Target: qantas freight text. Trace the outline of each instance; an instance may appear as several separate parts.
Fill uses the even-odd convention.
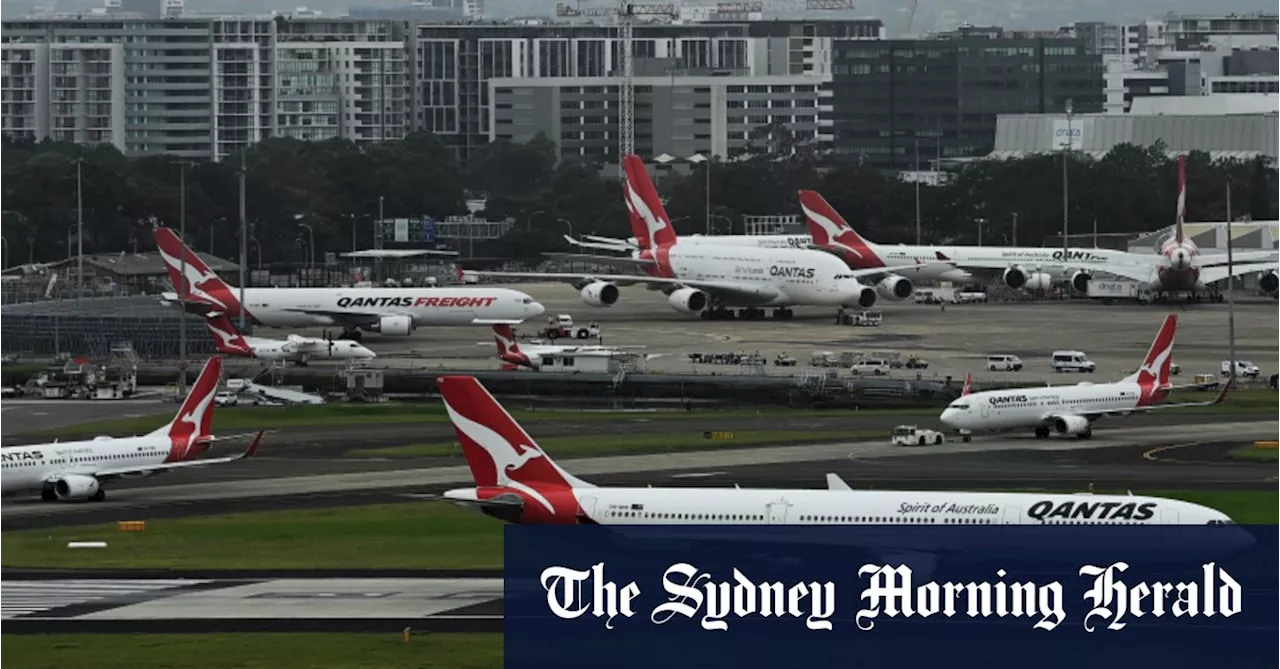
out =
[[[496,301],[497,297],[433,297],[342,297],[337,300],[337,305],[342,308],[355,307],[437,307],[446,308],[450,307],[463,308],[488,307]]]

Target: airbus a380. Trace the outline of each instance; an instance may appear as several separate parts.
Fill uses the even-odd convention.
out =
[[[1139,496],[964,492],[896,491],[854,491],[835,474],[827,474],[828,489],[782,489],[618,487],[598,487],[577,478],[556,464],[474,377],[442,377],[437,383],[475,482],[475,487],[447,490],[442,497],[508,522],[534,524],[681,525],[849,525],[1160,524],[1231,524],[1229,517],[1211,508],[1177,500]]]
[[[1142,364],[1136,372],[1115,383],[1096,384],[1085,382],[1072,386],[1031,387],[970,393],[968,379],[961,397],[952,402],[941,414],[940,420],[965,436],[978,432],[1032,429],[1037,438],[1047,438],[1052,432],[1084,439],[1091,437],[1093,421],[1105,416],[1121,416],[1136,412],[1217,404],[1223,401],[1233,382],[1228,382],[1213,401],[1186,403],[1165,403],[1172,389],[1170,379],[1172,355],[1177,319],[1172,313],[1165,319]]]
[[[640,158],[633,155],[624,158],[624,197],[630,213],[630,221],[639,243],[631,258],[588,256],[594,262],[641,269],[645,275],[625,275],[572,273],[467,272],[471,275],[569,281],[577,287],[585,304],[597,307],[612,306],[619,298],[618,285],[641,284],[664,292],[671,307],[682,313],[701,313],[704,319],[736,316],[732,308],[740,306],[743,318],[763,318],[763,307],[774,307],[774,318],[790,318],[792,306],[873,306],[878,293],[859,281],[860,277],[881,275],[896,268],[852,270],[832,255],[816,250],[755,248],[717,245],[713,243],[681,244]]]
[[[285,360],[304,365],[311,359],[371,359],[377,357],[374,352],[357,342],[349,340],[337,340],[306,337],[291,334],[284,340],[263,338],[243,335],[224,313],[210,311],[206,316],[206,325],[220,354],[241,357],[248,357],[266,360]]]
[[[243,310],[246,318],[257,324],[277,328],[320,326],[341,326],[343,338],[360,340],[362,330],[401,336],[408,335],[417,327],[438,326],[516,324],[544,314],[544,307],[524,292],[493,287],[437,288],[245,288],[243,306],[238,297],[240,291],[227,285],[167,227],[158,227],[155,232],[157,245],[176,290],[186,283],[188,309],[203,314],[215,310],[235,319]],[[177,302],[178,293],[165,293],[166,301]],[[186,277],[182,273],[184,252]]]
[[[240,435],[218,438],[210,435],[215,396],[221,372],[221,359],[215,356],[207,362],[177,414],[170,423],[146,435],[126,438],[98,437],[91,440],[48,443],[0,449],[0,485],[5,495],[23,492],[39,492],[45,501],[102,501],[105,497],[104,482],[116,478],[141,476],[177,469],[222,464],[250,457],[256,452],[262,433],[258,431],[247,450],[240,455],[229,457],[198,459],[214,442],[243,438],[251,435]]]

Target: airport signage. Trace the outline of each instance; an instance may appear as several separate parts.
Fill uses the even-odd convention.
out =
[[[1040,501],[1028,508],[1028,516],[1038,520],[1053,520],[1057,519],[1072,520],[1148,520],[1152,518],[1157,507],[1157,503],[1137,503],[1070,501],[1057,503],[1050,501]]]
[[[1085,120],[1075,119],[1069,121],[1064,118],[1053,121],[1052,147],[1057,150],[1079,150],[1083,148],[1087,133],[1087,126],[1089,122]]]
[[[799,278],[812,279],[815,274],[815,268],[806,268],[791,266],[779,266],[775,265],[770,267],[769,272],[771,276],[789,278]]]

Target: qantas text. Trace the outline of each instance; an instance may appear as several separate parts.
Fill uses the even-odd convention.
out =
[[[465,308],[470,307],[489,307],[498,299],[494,297],[433,297],[345,297],[337,299],[337,305],[342,308],[355,307],[440,307],[444,308],[451,307]]]

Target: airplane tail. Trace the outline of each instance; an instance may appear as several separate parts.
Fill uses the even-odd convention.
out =
[[[1151,399],[1167,393],[1171,386],[1170,380],[1171,376],[1172,351],[1176,332],[1177,318],[1176,314],[1169,314],[1164,321],[1143,362],[1136,372],[1123,379],[1123,382],[1135,383],[1140,387],[1143,398]]]
[[[206,327],[212,336],[217,350],[221,354],[242,357],[254,357],[253,349],[244,338],[242,334],[224,313],[214,311],[206,314]]]
[[[184,243],[172,229],[161,226],[156,228],[154,234],[157,247],[164,262],[170,279],[179,295],[184,294],[188,307],[194,311],[216,310],[232,316],[238,316],[242,307],[232,288],[215,274],[201,258]]]
[[[824,248],[853,256],[851,265],[862,268],[884,265],[874,251],[873,244],[858,234],[828,202],[815,190],[802,190],[798,193],[802,210],[806,219],[806,225],[815,245]]]
[[[663,248],[676,244],[677,237],[668,215],[648,174],[642,159],[634,155],[629,155],[624,158],[624,199],[629,212],[632,229],[640,249]]]
[[[522,366],[532,366],[531,361],[527,354],[520,351],[514,332],[511,326],[507,324],[498,324],[493,326],[494,338],[497,346],[499,359],[505,363]]]
[[[972,380],[972,376],[971,372],[966,374],[964,385],[962,389],[961,396],[966,396],[971,394]]]
[[[220,380],[222,369],[222,361],[220,357],[214,356],[207,361],[179,410],[172,421],[146,435],[151,437],[166,436],[171,439],[171,451],[167,461],[172,462],[183,461],[196,456],[207,449],[211,432],[214,408],[214,399]]]
[[[534,495],[538,490],[595,487],[566,472],[554,463],[476,378],[468,376],[446,376],[437,378],[437,384],[477,487],[508,486]]]
[[[1178,154],[1178,176],[1177,209],[1175,223],[1175,242],[1180,245],[1184,242],[1184,231],[1183,227],[1186,213],[1186,154]]]

